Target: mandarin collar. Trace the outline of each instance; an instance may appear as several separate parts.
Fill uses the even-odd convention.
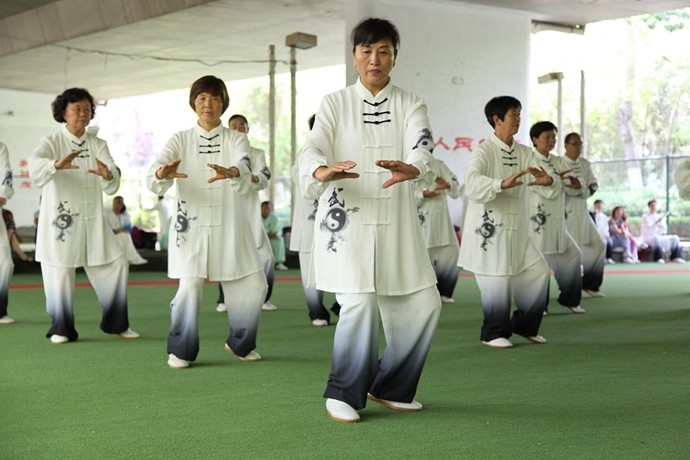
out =
[[[194,128],[195,128],[196,133],[202,136],[207,137],[211,137],[220,134],[225,128],[222,122],[217,126],[210,131],[207,131],[203,128],[197,123],[196,123]]]
[[[363,84],[359,77],[355,85],[356,91],[361,98],[370,102],[375,103],[380,102],[384,100],[389,97],[393,87],[392,81],[389,77],[389,83],[374,96]]]
[[[494,134],[493,133],[489,139],[490,143],[491,142],[503,150],[509,151],[513,150],[516,144],[515,140],[513,138],[513,142],[510,146],[506,144]]]
[[[65,136],[71,141],[72,141],[78,144],[82,143],[84,141],[88,134],[88,126],[84,133],[80,138],[76,136],[68,130],[66,124],[62,124],[62,131]]]

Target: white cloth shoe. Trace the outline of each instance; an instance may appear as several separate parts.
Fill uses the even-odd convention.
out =
[[[127,330],[118,334],[121,337],[125,339],[135,339],[140,337],[140,335],[136,332],[128,328]]]
[[[587,289],[583,289],[583,291],[593,298],[602,298],[606,296],[600,291],[596,291]]]
[[[65,343],[69,341],[68,337],[55,334],[52,334],[50,338],[51,342],[55,344],[60,344]]]
[[[312,320],[312,325],[316,327],[324,327],[328,326],[328,321],[323,319],[316,319]]]
[[[134,265],[142,265],[148,263],[148,260],[143,258],[139,256],[140,257],[133,258],[128,260],[129,264]]]
[[[251,350],[246,356],[242,357],[236,355],[240,361],[247,362],[251,362],[258,361],[262,359],[262,357],[259,353],[254,350]],[[230,347],[226,342],[225,346],[225,350],[229,353],[235,355],[234,351]]]
[[[0,318],[0,324],[10,324],[15,323],[15,320],[12,318],[8,316],[4,316]]]
[[[356,410],[347,403],[334,399],[326,399],[326,407],[329,417],[337,422],[346,423],[355,423],[360,421],[360,417]]]
[[[611,265],[612,265],[616,264],[615,260],[611,259],[613,258],[609,258],[607,259],[606,259],[605,263]]]
[[[679,257],[677,258],[672,259],[672,262],[677,263],[683,264],[687,262],[683,259]]]
[[[440,297],[442,305],[443,304],[450,304],[454,303],[454,300],[455,299],[444,296],[442,296]]]
[[[386,400],[378,398],[368,393],[367,398],[372,401],[376,402],[396,411],[407,412],[414,412],[421,411],[423,407],[422,404],[415,400],[409,403]]]
[[[501,337],[488,341],[482,341],[482,345],[483,344],[488,347],[500,349],[511,348],[513,347],[513,345],[508,339]]]
[[[288,270],[288,267],[282,263],[279,263],[275,265],[275,269],[278,270],[283,271]]]
[[[266,311],[275,311],[278,309],[275,305],[270,302],[266,302],[262,305],[261,310]]]
[[[663,259],[658,259],[656,262],[660,264],[665,264],[665,260]]]
[[[586,313],[586,310],[585,310],[580,306],[577,306],[568,308],[574,313],[578,314],[582,314]]]
[[[174,369],[181,369],[189,367],[190,363],[189,361],[179,358],[175,355],[171,353],[170,352],[169,357],[167,362],[169,366],[170,367]]]
[[[535,344],[543,344],[547,343],[547,341],[544,337],[540,335],[535,335],[537,336],[524,336],[524,338],[531,342]]]
[[[223,303],[218,303],[216,310],[218,312],[227,312],[228,310],[227,305]]]

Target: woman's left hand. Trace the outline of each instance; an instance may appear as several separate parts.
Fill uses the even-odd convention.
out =
[[[216,181],[221,180],[232,178],[236,178],[240,176],[239,168],[233,166],[226,168],[216,164],[208,164],[208,166],[216,172],[215,176],[208,179],[208,183],[212,183]]]
[[[553,178],[547,173],[543,167],[528,167],[528,172],[534,177],[533,181],[527,183],[528,186],[541,185],[545,186],[549,186],[553,184]]]
[[[88,170],[88,172],[99,176],[108,181],[110,181],[113,179],[113,175],[108,168],[106,164],[102,162],[98,159],[96,159],[96,169]]]
[[[417,178],[421,172],[417,168],[409,164],[395,160],[377,160],[375,164],[378,166],[388,170],[392,173],[392,178],[387,181],[383,184],[382,188],[387,188],[397,183]]]

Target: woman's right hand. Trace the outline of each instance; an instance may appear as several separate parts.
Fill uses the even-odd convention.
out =
[[[356,166],[356,163],[348,160],[335,163],[334,165],[328,166],[321,166],[316,169],[313,174],[314,178],[322,182],[328,182],[336,180],[358,178],[359,174],[357,173],[347,172]]]
[[[162,166],[156,170],[155,177],[159,180],[169,180],[177,178],[186,178],[189,176],[186,174],[177,172],[177,168],[181,162],[181,158],[173,161]]]
[[[73,150],[68,154],[60,159],[55,161],[54,165],[56,170],[73,169],[79,169],[78,165],[73,165],[72,162],[81,152],[78,148],[77,150]]]

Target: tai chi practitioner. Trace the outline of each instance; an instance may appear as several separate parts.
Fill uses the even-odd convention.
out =
[[[509,348],[514,345],[508,340],[514,332],[537,344],[546,343],[546,339],[538,333],[547,301],[550,270],[546,261],[529,237],[531,229],[528,194],[537,193],[552,200],[561,193],[557,175],[550,175],[538,165],[535,155],[529,147],[517,143],[513,137],[519,131],[521,102],[510,95],[492,98],[485,106],[485,117],[494,130],[494,134],[474,152],[465,172],[465,192],[468,198],[460,250],[459,265],[474,273],[480,291],[484,320],[481,330],[481,340],[484,345],[494,348]],[[512,298],[517,309],[510,318]]]
[[[271,172],[267,165],[266,158],[264,151],[250,146],[250,163],[251,178],[249,186],[245,193],[241,195],[243,200],[247,217],[258,253],[268,284],[268,291],[262,307],[263,311],[274,311],[278,308],[270,302],[275,278],[275,265],[273,253],[269,239],[263,227],[261,212],[261,203],[259,192],[267,187],[271,176]],[[248,122],[244,115],[234,114],[229,119],[228,126],[232,130],[247,134],[249,130]],[[218,283],[219,295],[216,311],[221,312],[227,312],[222,284]]]
[[[565,187],[566,196],[565,200],[566,228],[577,244],[582,254],[582,289],[590,296],[596,298],[605,297],[600,290],[603,280],[606,257],[606,246],[601,239],[597,229],[588,212],[587,199],[598,190],[598,182],[592,171],[589,161],[581,157],[582,145],[581,137],[576,133],[571,133],[565,136],[565,155],[561,157],[563,166],[571,171],[570,175],[576,177],[581,185],[579,188],[573,187]]]
[[[4,230],[0,236],[0,324],[10,324],[16,321],[8,315],[9,289],[10,281],[13,273],[14,265],[12,259],[11,246],[9,241],[7,232]],[[8,150],[5,144],[0,141],[0,179],[3,181],[0,185],[0,209],[6,204],[7,200],[13,196],[14,192],[12,180],[12,172],[10,163]]]
[[[137,338],[139,334],[129,329],[127,297],[126,292],[129,268],[124,252],[103,217],[103,193],[114,195],[120,186],[120,174],[110,154],[107,143],[86,130],[95,113],[95,100],[86,89],[70,88],[59,95],[52,103],[53,119],[64,124],[60,132],[42,139],[28,160],[30,176],[36,186],[41,188],[40,218],[38,222],[35,259],[41,264],[47,311],[53,322],[47,334],[53,343],[62,343],[79,339],[74,323],[73,306],[76,267],[83,267],[95,291],[103,310],[100,327],[105,333],[118,334],[124,338]]]
[[[544,256],[553,272],[560,291],[558,303],[575,313],[581,314],[586,312],[580,305],[582,294],[581,253],[575,242],[566,230],[565,223],[565,195],[561,191],[556,198],[550,199],[535,193],[530,193],[530,237],[538,249]],[[542,121],[533,125],[530,130],[530,137],[536,150],[537,165],[556,177],[566,176],[567,172],[559,157],[550,153],[555,148],[557,127],[552,123],[547,121]],[[568,177],[568,186],[576,187],[580,185],[576,177]],[[557,185],[560,189],[563,184],[562,180],[557,180]]]
[[[202,302],[203,286],[205,278],[220,282],[224,291],[233,293],[227,300],[230,331],[224,348],[246,362],[262,359],[255,349],[260,312],[267,288],[266,279],[259,258],[240,194],[246,191],[250,183],[250,149],[246,134],[224,128],[219,118],[229,105],[229,96],[224,82],[215,76],[204,76],[195,81],[190,88],[189,104],[198,116],[197,124],[190,129],[174,134],[150,168],[147,177],[147,185],[154,194],[163,195],[174,183],[175,187],[176,214],[170,229],[168,276],[179,280],[179,287],[171,303],[171,321],[167,349],[169,366],[176,369],[188,367],[199,353],[198,314]]]
[[[357,411],[365,407],[367,398],[399,411],[418,411],[423,407],[414,397],[439,316],[441,304],[435,278],[418,224],[412,180],[426,181],[428,187],[436,176],[429,166],[433,146],[426,106],[418,96],[394,86],[389,77],[397,55],[399,36],[395,26],[385,19],[368,18],[359,23],[352,31],[353,60],[360,77],[355,84],[325,97],[316,116],[316,122],[299,156],[300,187],[305,198],[319,199],[315,222],[311,275],[317,289],[334,293],[341,308],[334,338],[332,368],[325,393],[327,413],[338,422],[357,422],[360,418]],[[387,346],[380,361],[378,353],[379,315],[382,322]]]
[[[448,197],[456,199],[460,196],[460,187],[457,177],[442,160],[435,158],[432,167],[436,172],[437,176],[433,185],[427,189],[418,188],[417,194],[418,214],[422,232],[430,259],[436,275],[438,288],[442,303],[454,303],[453,295],[457,282],[460,269],[457,264],[459,253],[459,243],[450,216],[447,199]]]
[[[313,326],[318,327],[328,326],[330,322],[330,314],[323,304],[324,292],[308,284],[309,268],[311,264],[315,217],[318,206],[318,199],[306,199],[299,195],[294,197],[294,207],[291,227],[290,250],[298,252],[303,289],[308,310],[308,314]],[[298,183],[298,166],[296,163],[291,170],[294,183]]]

